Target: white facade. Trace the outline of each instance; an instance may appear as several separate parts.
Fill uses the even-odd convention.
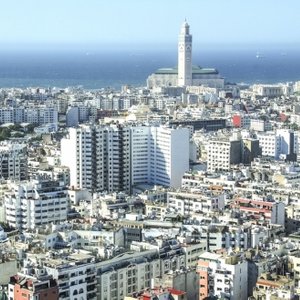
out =
[[[120,128],[116,126],[98,126],[82,125],[78,128],[69,128],[69,136],[61,141],[61,164],[70,167],[70,185],[75,188],[86,189],[90,191],[106,191],[111,192],[121,190],[127,191],[130,189],[129,166],[129,131],[125,128]]]
[[[23,122],[28,123],[39,124],[39,125],[51,123],[58,123],[58,110],[54,107],[34,106],[36,107],[32,107],[22,108],[24,107],[14,108],[6,107],[0,108],[0,123],[21,123]]]
[[[132,185],[143,184],[155,184],[167,186],[178,187],[181,185],[181,178],[185,171],[189,170],[189,132],[187,128],[154,127],[140,126],[134,126],[130,127],[122,126],[95,126],[83,125],[78,128],[69,128],[69,138],[62,139],[61,146],[61,164],[70,167],[70,186],[76,188],[85,188],[91,191],[130,191]]]
[[[189,26],[187,22],[184,22],[181,28],[180,35],[179,33],[178,50],[178,86],[185,86],[192,85],[192,35],[190,35],[189,30]]]
[[[293,94],[293,86],[289,84],[272,85],[268,84],[257,84],[252,86],[253,92],[255,95],[269,97],[279,97],[283,95],[289,96],[292,92]]]
[[[232,141],[228,140],[211,140],[208,142],[207,153],[207,170],[210,172],[214,172],[218,170],[228,171],[230,169],[230,165],[233,164],[240,163],[241,155],[241,145],[240,141]]]
[[[26,145],[21,144],[1,143],[0,146],[0,179],[23,180],[27,180],[27,149]]]
[[[47,273],[53,276],[53,278],[57,280],[59,291],[59,299],[67,298],[71,300],[86,299],[97,299],[96,294],[97,290],[96,283],[97,283],[96,276],[96,270],[95,268],[94,257],[82,254],[75,254],[68,257],[68,259],[52,259],[44,262],[44,268],[46,269]]]
[[[61,182],[46,180],[31,180],[33,181],[21,183],[12,183],[9,192],[5,193],[4,199],[5,203],[6,221],[9,225],[15,228],[24,230],[29,229],[34,229],[38,226],[53,223],[67,221],[68,206],[67,195],[67,191],[62,181]]]
[[[124,299],[125,296],[144,289],[151,287],[151,279],[160,276],[161,272],[161,263],[159,258],[152,254],[148,254],[150,251],[144,254],[136,252],[135,254],[126,254],[107,261],[100,262],[97,266],[99,270],[98,275],[98,282],[99,300],[104,300],[108,299],[115,300],[119,300]],[[133,262],[133,256],[135,257]]]
[[[259,141],[259,144],[262,150],[262,156],[268,156],[276,158],[279,156],[280,147],[280,143],[278,138],[277,137],[274,132],[268,132],[264,133],[259,133],[258,132],[257,137]]]
[[[131,128],[130,134],[131,154],[131,182],[134,184],[142,184],[150,181],[150,161],[151,157],[150,150],[151,140],[150,142],[151,134],[150,127],[142,126],[138,126],[140,127],[135,127]]]
[[[279,129],[274,132],[257,133],[257,137],[259,141],[259,144],[262,150],[262,156],[268,156],[276,158],[274,159],[278,159],[282,156],[285,157],[291,154],[296,153],[298,146],[297,144],[298,140],[294,138],[294,133],[288,129]]]
[[[204,297],[201,297],[201,286],[208,286],[208,296],[216,296],[219,298],[225,298],[233,300],[248,300],[248,262],[239,258],[234,256],[222,257],[223,255],[206,252],[199,256],[200,260],[198,266],[198,272],[200,275],[200,300],[205,299]]]
[[[151,150],[150,180],[151,184],[155,184],[173,187],[180,187],[183,174],[189,169],[189,132],[188,128],[179,128],[157,127],[151,127]]]
[[[200,211],[203,212],[209,212],[224,209],[225,203],[225,193],[217,196],[209,195],[209,192],[201,193],[193,192],[187,193],[189,192],[168,192],[167,198],[168,202],[168,207],[175,209],[179,213],[183,215],[191,215],[195,214]]]

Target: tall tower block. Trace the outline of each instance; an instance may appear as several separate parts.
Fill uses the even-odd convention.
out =
[[[179,36],[178,47],[178,86],[185,86],[192,85],[192,35],[190,35],[189,30],[189,26],[187,22],[185,21],[182,25]]]

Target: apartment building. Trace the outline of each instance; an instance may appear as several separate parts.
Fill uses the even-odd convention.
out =
[[[223,224],[213,224],[206,226],[202,226],[201,237],[201,242],[207,244],[207,250],[212,251],[223,249],[241,249],[245,250],[251,247],[250,237],[251,233],[250,228],[239,227],[233,226],[226,226]]]
[[[86,189],[92,192],[101,191],[106,191],[111,192],[121,190],[128,192],[130,188],[129,167],[129,132],[126,128],[122,128],[118,126],[84,125],[77,128],[69,128],[69,136],[61,141],[61,164],[70,167],[70,186],[76,188]]]
[[[183,267],[185,267],[185,255],[184,251],[176,241],[166,241],[162,246],[160,250],[149,250],[134,252],[129,252],[121,254],[109,260],[96,263],[98,284],[98,300],[123,300],[125,296],[149,288],[153,285],[155,278],[161,277],[165,274],[179,270]]]
[[[201,212],[208,213],[206,212],[216,211],[224,209],[225,203],[225,194],[223,193],[218,195],[214,195],[211,191],[202,192],[197,190],[193,191],[168,192],[167,199],[168,207],[172,208],[179,213],[183,215],[193,215]]]
[[[98,299],[103,300],[111,299],[112,300],[123,299],[127,295],[151,286],[151,279],[160,275],[160,260],[157,251],[150,250],[148,251],[143,251],[142,253],[136,252],[122,254],[108,261],[99,262],[96,267],[98,271]]]
[[[78,128],[70,128],[68,137],[62,140],[61,145],[61,164],[70,167],[70,185],[76,188],[85,188],[92,192],[101,191],[122,191],[131,192],[132,185],[147,184],[154,184],[168,186],[179,187],[181,183],[181,178],[184,173],[189,167],[189,138],[188,129],[184,128],[155,127],[143,126],[128,126],[112,125],[108,126],[96,125],[83,125]]]
[[[203,300],[215,296],[221,298],[225,298],[233,300],[248,300],[248,262],[237,255],[233,255],[229,256],[207,252],[200,255],[197,270],[200,277],[199,282],[200,287],[199,290],[199,300]]]
[[[250,216],[255,219],[259,219],[263,217],[267,221],[271,224],[278,224],[284,226],[285,224],[285,204],[282,202],[272,202],[257,200],[238,198],[233,201],[231,205],[232,208],[237,208],[246,216]]]
[[[241,140],[234,140],[232,141],[228,139],[213,139],[208,142],[207,155],[207,169],[209,172],[222,171],[226,171],[230,170],[230,166],[233,164],[237,164],[241,162]]]
[[[90,255],[82,253],[73,253],[73,254],[62,257],[59,256],[51,258],[46,258],[42,263],[44,268],[48,274],[53,276],[57,281],[59,293],[59,299],[67,299],[71,300],[82,299],[90,299],[92,300],[97,299],[97,289],[96,270],[94,261],[94,257]]]
[[[29,268],[23,268],[23,272],[17,274],[11,277],[8,286],[8,299],[20,300],[27,299],[52,300],[59,300],[58,288],[56,280],[54,280],[52,276],[47,274],[44,269],[40,268]]]
[[[44,177],[38,177],[30,181],[17,183],[18,182],[12,182],[9,187],[9,191],[5,193],[4,198],[6,221],[11,227],[22,230],[30,229],[34,229],[38,226],[53,223],[66,221],[69,206],[68,201],[67,190],[63,182],[58,181],[54,181]]]
[[[295,161],[297,156],[298,144],[298,139],[296,139],[292,130],[286,129],[280,129],[271,132],[257,133],[257,137],[259,141],[259,144],[262,150],[262,155],[272,157],[276,159],[283,158],[291,161]]]
[[[4,107],[0,108],[0,124],[9,123],[31,123],[41,125],[51,123],[58,123],[58,112],[55,107],[37,106],[32,107]]]
[[[7,143],[0,143],[0,179],[7,179],[19,181],[22,180],[26,180],[28,175],[27,168],[27,146],[24,144],[17,144],[11,143],[5,142]]]

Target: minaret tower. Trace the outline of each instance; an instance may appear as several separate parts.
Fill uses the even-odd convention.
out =
[[[185,21],[182,25],[179,36],[178,47],[178,86],[185,86],[192,85],[192,35],[190,35],[189,30],[189,26],[188,24],[185,19]]]

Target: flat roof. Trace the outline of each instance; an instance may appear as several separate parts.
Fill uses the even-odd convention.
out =
[[[212,68],[202,68],[199,66],[193,66],[192,69],[192,74],[219,74],[219,73],[216,69]],[[155,70],[155,74],[178,74],[178,68],[176,67],[172,68],[161,68],[156,71]]]

